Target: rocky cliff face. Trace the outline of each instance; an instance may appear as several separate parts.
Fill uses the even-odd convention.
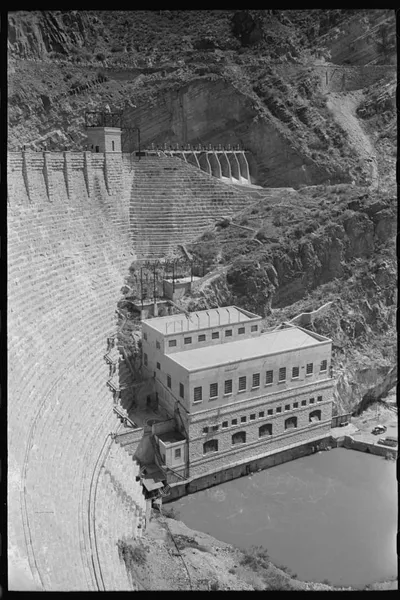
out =
[[[9,15],[9,128],[10,147],[26,144],[39,145],[46,139],[55,148],[82,149],[85,143],[84,112],[88,109],[100,109],[107,103],[114,109],[123,110],[126,127],[140,127],[143,145],[198,143],[243,144],[249,151],[253,181],[263,186],[293,186],[354,181],[362,185],[370,182],[370,173],[344,127],[330,115],[323,95],[327,80],[337,75],[334,70],[324,71],[324,59],[311,55],[314,46],[320,55],[334,51],[340,40],[365,40],[357,23],[362,21],[362,32],[377,31],[384,25],[387,31],[386,37],[392,39],[394,28],[391,11],[332,11],[328,21],[324,10],[283,13],[279,11],[203,11],[190,13],[179,11],[108,13],[84,11],[16,12]],[[126,129],[123,136],[124,151],[132,151],[136,146],[136,134]],[[385,47],[390,56],[395,56],[389,42]],[[358,85],[364,86],[368,78],[362,77]],[[319,27],[318,32],[312,30],[312,22]],[[381,46],[376,42],[375,55]],[[363,65],[370,56],[363,56]]]
[[[320,189],[305,188],[292,197],[290,208],[281,204],[271,207],[265,201],[240,214],[240,222],[254,228],[254,234],[242,231],[237,238],[237,228],[217,226],[216,232],[207,236],[203,247],[197,243],[191,250],[225,265],[194,291],[188,305],[192,309],[235,304],[265,316],[265,325],[269,327],[304,312],[311,312],[331,300],[332,304],[328,311],[312,320],[310,328],[333,339],[333,363],[336,381],[335,403],[337,412],[353,411],[386,394],[396,383],[396,334],[395,329],[396,307],[396,266],[394,261],[395,217],[395,200],[366,190],[340,186],[324,192]],[[250,242],[253,235],[262,240],[262,247]]]

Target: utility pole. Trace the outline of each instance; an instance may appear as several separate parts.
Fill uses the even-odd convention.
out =
[[[142,312],[143,310],[143,268],[141,267],[140,271],[141,271],[140,275],[141,287],[141,302]]]

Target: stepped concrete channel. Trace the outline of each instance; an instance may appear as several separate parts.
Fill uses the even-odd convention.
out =
[[[60,591],[141,589],[140,583],[129,580],[118,553],[118,540],[138,537],[143,529],[144,501],[141,485],[135,480],[138,466],[124,449],[112,441],[110,433],[118,431],[119,423],[113,411],[113,395],[108,387],[109,367],[104,359],[107,349],[107,338],[116,332],[116,309],[124,279],[133,260],[145,256],[162,255],[177,243],[183,243],[196,236],[220,215],[231,215],[251,201],[240,192],[176,158],[145,157],[136,161],[132,156],[114,154],[9,152],[8,159],[8,530],[9,589]]]

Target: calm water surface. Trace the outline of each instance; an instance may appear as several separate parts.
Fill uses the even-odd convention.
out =
[[[287,565],[302,580],[322,581],[327,578],[332,584],[359,587],[397,575],[396,535],[397,529],[397,496],[396,463],[380,457],[340,448],[306,457],[193,494],[169,504],[188,527],[211,534],[216,538],[245,549],[253,544],[265,546],[273,563]]]

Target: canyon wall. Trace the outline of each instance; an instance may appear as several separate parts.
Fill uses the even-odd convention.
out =
[[[249,162],[252,183],[268,187],[295,186],[313,183],[318,184],[330,178],[332,183],[346,179],[346,175],[332,167],[325,167],[302,155],[280,130],[278,119],[261,117],[251,97],[246,95],[229,83],[221,79],[208,81],[203,79],[193,81],[177,89],[167,89],[151,104],[144,103],[136,108],[126,108],[126,121],[139,128],[143,145],[149,147],[151,143],[173,145],[206,143],[230,145],[239,144],[250,151],[246,156]],[[124,149],[130,151],[137,146],[134,134],[123,139]]]

